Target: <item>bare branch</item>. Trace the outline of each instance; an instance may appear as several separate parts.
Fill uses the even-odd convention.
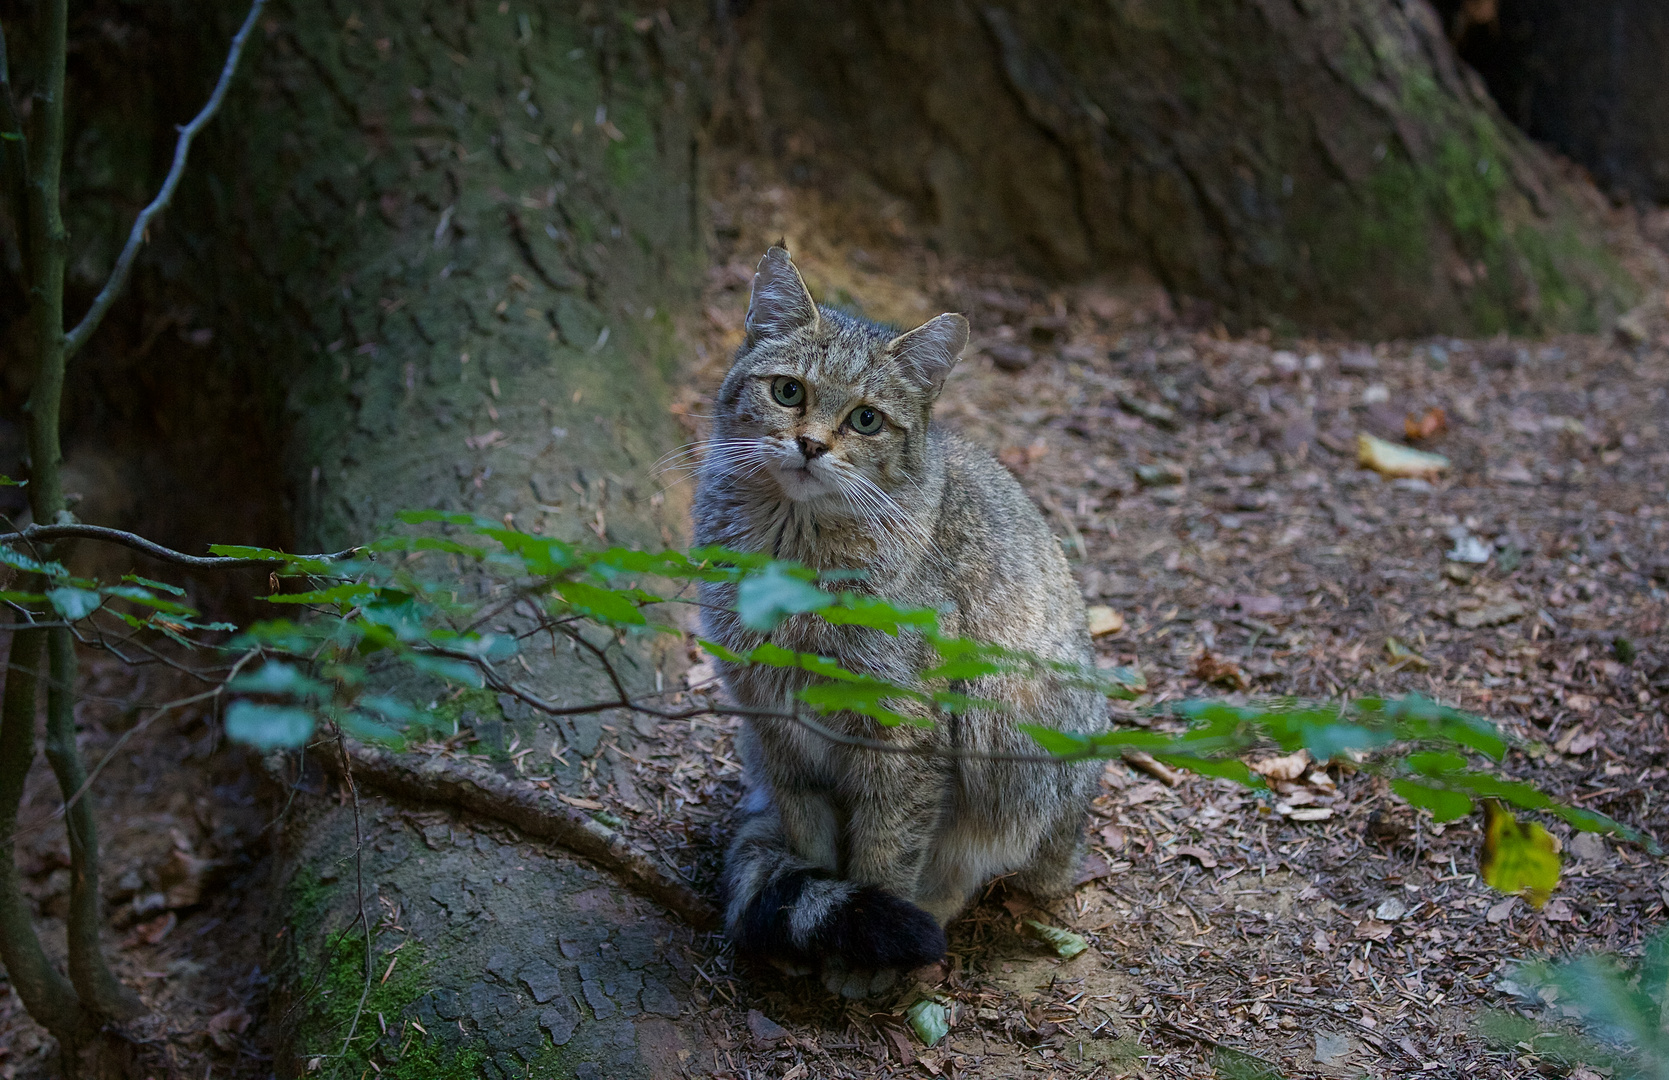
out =
[[[35,524],[11,533],[0,534],[0,543],[23,542],[48,542],[61,539],[92,539],[124,546],[158,560],[193,569],[239,569],[272,567],[284,563],[279,559],[193,556],[164,547],[134,533],[102,526],[79,523],[45,525]],[[339,561],[353,556],[362,549],[352,548],[336,553],[302,556],[323,561]]]
[[[249,12],[233,40],[219,79],[208,101],[198,115],[180,129],[172,165],[156,197],[138,215],[108,280],[78,325],[64,336],[63,347],[66,360],[75,354],[96,329],[123,288],[153,218],[168,206],[183,173],[192,140],[214,115],[222,103],[246,42],[266,1],[254,0]]]
[[[0,161],[6,166],[0,172],[0,183],[5,184],[4,196],[12,199],[14,223],[25,266],[25,278],[29,273],[29,231],[27,223],[27,198],[26,187],[28,175],[27,145],[10,80],[8,49],[3,27],[0,27]]]

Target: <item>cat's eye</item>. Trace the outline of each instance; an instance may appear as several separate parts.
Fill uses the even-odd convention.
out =
[[[802,383],[796,379],[786,376],[779,376],[772,381],[772,392],[774,400],[782,406],[793,408],[804,404],[806,397],[805,389]]]
[[[866,435],[873,435],[879,432],[884,424],[880,413],[872,407],[863,406],[856,409],[849,415],[848,422],[855,432]]]

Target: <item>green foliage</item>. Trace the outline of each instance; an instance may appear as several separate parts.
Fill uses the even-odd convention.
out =
[[[1565,1012],[1578,1014],[1577,1028],[1567,1024],[1549,1025],[1507,1013],[1494,1013],[1479,1023],[1483,1034],[1502,1045],[1523,1047],[1569,1070],[1579,1063],[1626,1080],[1669,1080],[1669,975],[1669,927],[1646,939],[1640,959],[1632,963],[1612,954],[1590,955],[1558,963],[1542,962],[1522,966],[1501,985],[1533,1002],[1545,1001],[1560,1004]]]
[[[462,514],[422,511],[400,515],[414,533],[383,536],[345,559],[299,556],[257,548],[216,546],[216,554],[270,560],[286,587],[267,599],[306,616],[258,621],[215,647],[242,656],[226,716],[228,736],[263,750],[301,747],[322,728],[393,746],[434,731],[456,732],[463,696],[493,713],[495,696],[515,688],[505,671],[522,644],[508,633],[481,629],[510,605],[537,614],[542,632],[567,636],[582,655],[608,664],[599,635],[616,638],[677,630],[666,614],[703,582],[733,585],[737,617],[761,639],[744,653],[707,641],[702,645],[724,664],[792,669],[805,674],[795,714],[806,723],[837,714],[861,714],[880,727],[931,727],[946,717],[974,711],[1005,715],[1037,745],[1039,761],[1113,757],[1138,749],[1173,767],[1262,789],[1265,782],[1241,759],[1257,749],[1306,750],[1318,762],[1341,760],[1388,777],[1396,794],[1445,822],[1471,813],[1479,799],[1554,815],[1581,829],[1604,832],[1655,848],[1650,839],[1596,812],[1559,803],[1536,788],[1497,774],[1510,743],[1492,724],[1418,696],[1333,703],[1278,699],[1243,705],[1214,700],[1148,705],[1145,678],[1137,668],[1087,669],[944,633],[936,610],[900,606],[864,591],[861,574],[830,575],[760,555],[712,548],[688,552],[590,548]],[[231,627],[197,623],[175,587],[131,576],[113,587],[75,578],[62,568],[0,545],[0,561],[46,579],[44,593],[9,593],[6,599],[47,616],[91,624],[110,617],[193,646],[187,632]],[[1147,725],[1100,732],[1063,731],[1030,722],[989,690],[994,680],[1033,680],[1088,688],[1150,714]],[[920,673],[904,681],[783,646],[772,638],[788,619],[819,619],[852,635],[908,636],[922,647]],[[1535,825],[1493,828],[1501,871],[1491,882],[1541,898],[1551,886]],[[596,707],[658,708],[651,695],[597,701]],[[424,553],[453,561],[445,574],[424,576]],[[480,599],[459,599],[460,578],[478,588]]]

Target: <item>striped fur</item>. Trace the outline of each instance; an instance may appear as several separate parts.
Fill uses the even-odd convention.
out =
[[[814,303],[786,253],[777,247],[760,262],[748,318],[748,336],[717,395],[714,431],[700,474],[694,511],[697,542],[793,559],[821,570],[862,570],[866,576],[845,586],[940,611],[945,631],[1084,666],[1093,662],[1080,597],[1057,541],[1012,476],[983,451],[932,425],[932,405],[968,336],[964,319],[946,314],[905,335]],[[854,996],[885,986],[893,973],[939,957],[944,948],[943,928],[990,879],[1003,875],[1040,896],[1067,891],[1079,866],[1083,818],[1100,770],[1095,763],[1040,764],[884,753],[832,743],[787,720],[755,718],[746,722],[740,744],[750,791],[725,870],[727,928],[739,948],[793,968],[820,967],[830,987]],[[823,721],[845,732],[912,748],[1035,753],[1035,743],[1015,729],[1015,719],[1081,732],[1104,730],[1108,715],[1100,695],[1051,680],[999,674],[970,681],[953,689],[1007,704],[1009,712],[976,709],[930,726],[883,728],[863,716],[838,714]],[[936,659],[921,638],[796,616],[771,633],[777,645],[836,658],[850,669],[907,684]],[[804,671],[719,665],[729,693],[742,706],[786,711],[811,679]],[[734,616],[734,587],[716,583],[701,590],[707,635],[738,652],[763,640]],[[772,388],[790,377],[805,390],[792,408],[779,403]],[[868,436],[854,429],[856,409],[874,409],[885,422]]]

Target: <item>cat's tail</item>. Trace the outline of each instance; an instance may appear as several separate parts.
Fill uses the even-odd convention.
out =
[[[751,815],[742,825],[727,854],[724,872],[727,931],[739,951],[801,967],[835,960],[850,970],[911,969],[940,959],[946,950],[946,934],[928,912],[875,886],[843,880],[798,858],[789,849],[774,807]]]

